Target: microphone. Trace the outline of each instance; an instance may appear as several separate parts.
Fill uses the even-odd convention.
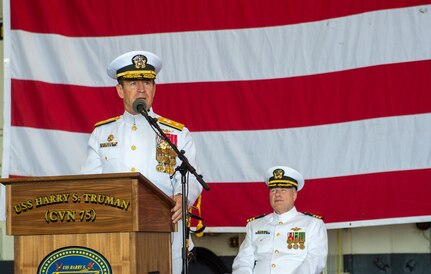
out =
[[[142,99],[136,99],[133,104],[132,107],[134,112],[135,111],[137,113],[144,113],[144,115],[148,115],[147,111],[147,107],[145,101]]]

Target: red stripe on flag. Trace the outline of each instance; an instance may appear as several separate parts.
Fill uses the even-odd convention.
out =
[[[380,117],[416,114],[431,112],[431,93],[428,86],[431,73],[431,60],[425,61],[393,64],[308,76],[279,79],[231,82],[219,82],[164,85],[158,91],[155,106],[160,113],[184,123],[193,131],[236,130],[252,130],[286,128],[320,125]]]
[[[12,80],[12,109],[11,122],[12,126],[21,126],[48,129],[62,130],[76,132],[91,132],[96,122],[122,114],[124,110],[121,99],[118,97],[114,87],[108,88],[96,88],[70,85],[52,84],[36,81],[16,80]]]
[[[327,19],[378,10],[398,8],[426,4],[430,4],[431,0],[403,0],[381,1],[375,0],[369,1],[317,0],[274,0],[267,4],[263,4],[261,0],[233,1],[203,1],[199,0],[177,1],[151,1],[129,0],[126,4],[116,0],[93,0],[89,1],[51,0],[38,1],[20,0],[13,0],[11,4],[11,28],[31,32],[60,34],[60,35],[80,37],[89,36],[111,36],[188,31],[232,29],[261,27],[293,24]],[[61,16],[53,16],[52,11],[61,12]]]
[[[414,216],[425,216],[430,214],[429,192],[431,194],[431,185],[428,180],[431,176],[431,168],[421,170],[399,171],[320,179],[306,180],[304,189],[299,192],[296,204],[298,211],[307,212],[323,216],[325,223],[359,221],[386,218],[398,218]],[[201,208],[202,216],[205,221],[205,225],[210,227],[225,226],[230,227],[245,226],[247,219],[272,212],[269,202],[268,190],[263,182],[261,183],[210,183],[210,192],[203,192]],[[226,199],[227,192],[231,199]],[[226,210],[220,211],[220,207]]]
[[[317,75],[281,79],[227,82],[159,84],[154,107],[155,111],[163,116],[186,124],[191,131],[246,130],[272,129],[310,126],[390,116],[417,114],[431,112],[431,95],[428,86],[431,69],[431,60],[425,61],[385,65]],[[95,122],[122,114],[122,103],[118,97],[114,87],[105,88],[50,84],[34,81],[12,80],[12,125],[79,132],[90,132]],[[50,106],[41,110],[40,106]]]

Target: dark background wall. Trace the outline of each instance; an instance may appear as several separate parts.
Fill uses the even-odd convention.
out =
[[[390,274],[431,274],[431,254],[362,254],[360,255],[345,255],[343,258],[344,264],[344,268],[343,272],[353,274],[381,274],[385,273]],[[189,274],[227,274],[232,272],[231,266],[235,256],[228,256],[214,257],[213,253],[202,250],[190,261],[189,268]],[[13,261],[0,261],[0,274],[13,274]]]
[[[380,274],[384,273],[393,274],[404,274],[408,273],[415,274],[431,274],[431,254],[363,254],[359,255],[344,255],[344,272],[352,274]]]

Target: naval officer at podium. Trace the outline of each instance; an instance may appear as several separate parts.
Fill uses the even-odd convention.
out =
[[[178,147],[179,151],[184,150],[185,154],[191,165],[197,168],[195,155],[196,149],[189,130],[182,124],[160,116],[153,112],[152,106],[156,90],[155,78],[163,66],[160,58],[151,52],[143,51],[132,51],[124,54],[113,60],[108,67],[107,72],[110,77],[117,80],[116,89],[118,96],[122,99],[124,106],[124,114],[96,123],[95,128],[90,137],[87,148],[87,158],[80,173],[87,174],[131,172],[140,172],[167,195],[172,197],[176,204],[172,210],[172,220],[174,224],[178,222],[181,229],[182,205],[182,195],[181,174],[174,169],[182,163],[166,141],[157,136],[145,117],[133,110],[133,103],[137,100],[144,100],[149,116],[156,118],[160,127],[172,143]],[[173,274],[180,274],[182,270],[182,232],[180,228],[178,232],[173,233],[172,252]],[[191,175],[187,191],[188,204],[193,205],[203,188]],[[193,245],[189,238],[189,251]]]

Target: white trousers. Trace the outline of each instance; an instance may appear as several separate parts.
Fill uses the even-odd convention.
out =
[[[175,232],[171,233],[172,247],[172,274],[181,274],[183,269],[182,256],[182,237],[183,233],[182,228],[182,221],[181,219],[178,223],[178,232]],[[192,250],[194,246],[191,238],[189,235],[189,250]]]

